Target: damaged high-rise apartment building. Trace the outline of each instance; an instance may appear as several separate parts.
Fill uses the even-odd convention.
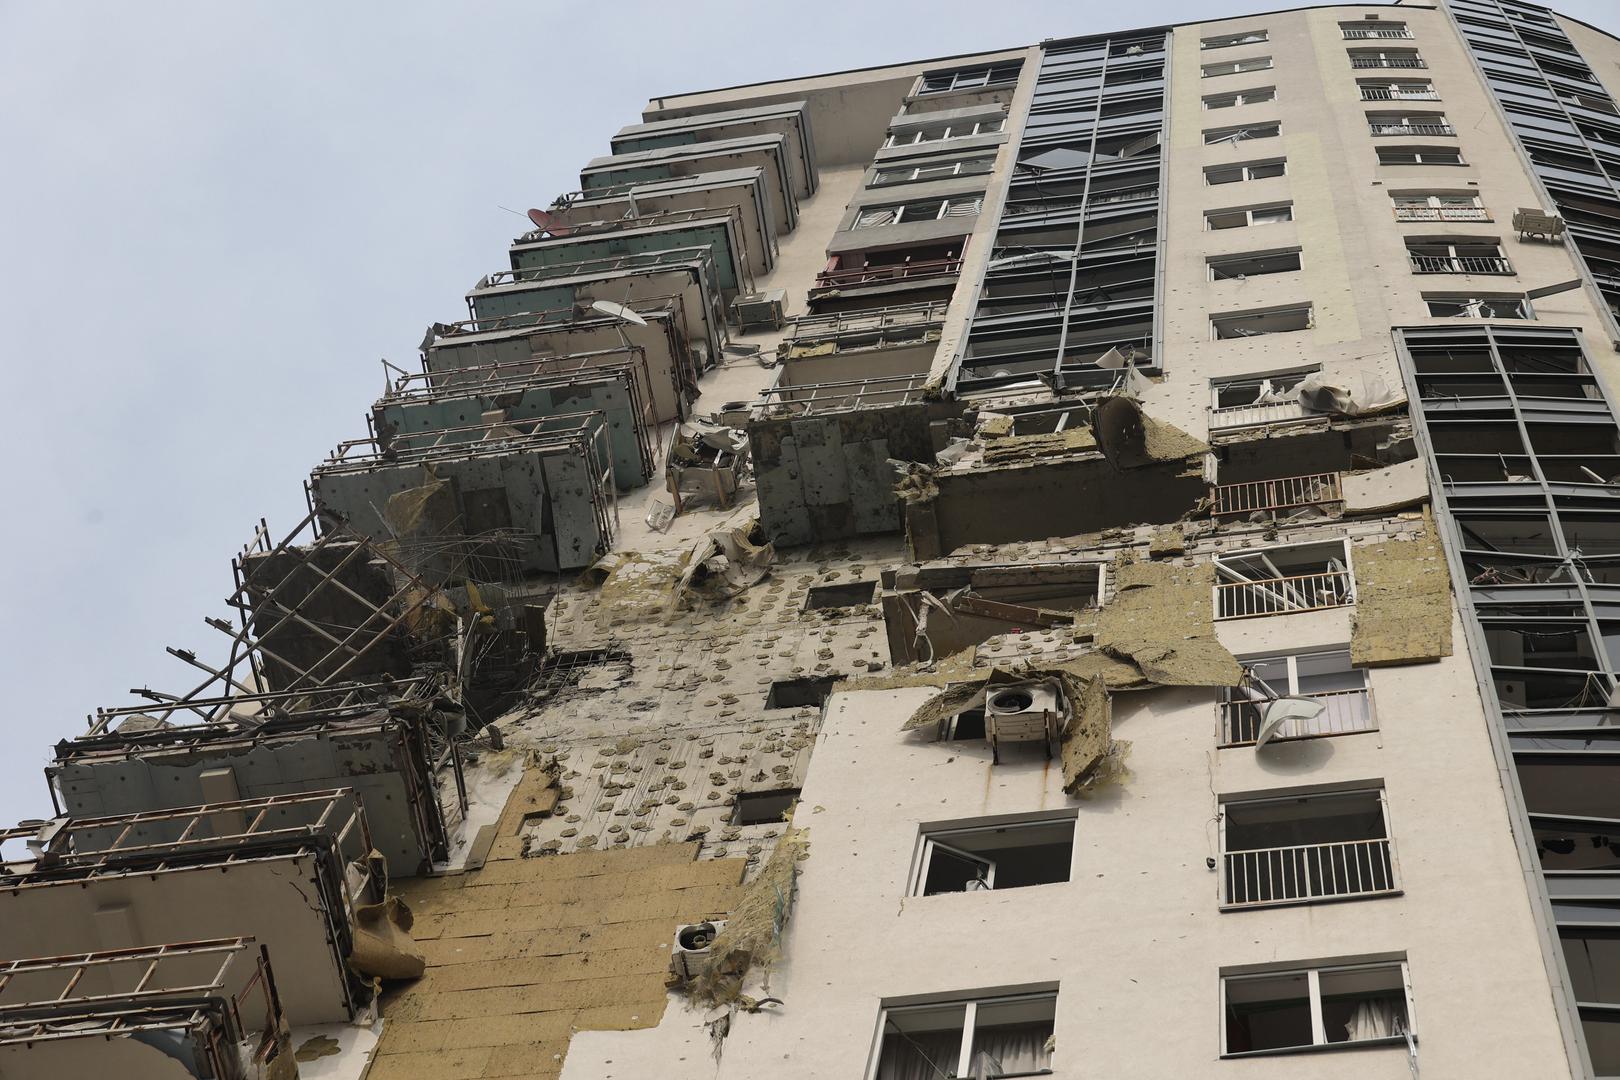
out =
[[[1542,8],[1506,0],[1320,7],[1048,40],[1038,45],[653,99],[553,201],[428,332],[356,432],[309,475],[309,516],[287,535],[260,523],[233,562],[236,589],[168,676],[54,748],[38,819],[0,833],[0,1076],[492,1078],[1378,1077],[1620,1078],[1620,592],[1620,104],[1620,40]]]

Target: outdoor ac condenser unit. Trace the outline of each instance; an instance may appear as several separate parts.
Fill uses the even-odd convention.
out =
[[[725,919],[678,926],[672,947],[671,968],[675,975],[682,980],[690,979],[696,974],[698,967],[709,955],[715,938],[726,925]]]
[[[1004,742],[1044,742],[1050,755],[1051,740],[1055,738],[1062,724],[1062,705],[1056,687],[1047,681],[1003,685],[989,688],[985,701],[986,734],[991,743],[994,760],[999,761],[999,745]]]
[[[739,328],[745,332],[758,329],[779,329],[783,325],[786,290],[781,287],[750,294],[740,295],[733,301],[732,307]]]

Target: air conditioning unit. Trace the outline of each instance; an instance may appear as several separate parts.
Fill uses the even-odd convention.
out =
[[[743,332],[758,329],[780,329],[783,325],[786,290],[781,287],[750,294],[740,295],[732,302],[733,313],[737,324]]]
[[[1058,733],[1063,718],[1062,705],[1056,686],[1048,682],[1030,682],[1003,685],[989,688],[985,701],[986,734],[992,746],[993,760],[999,762],[999,743],[1004,742],[1044,742],[1050,757],[1051,743]]]
[[[696,974],[699,966],[708,958],[715,938],[726,925],[725,919],[678,926],[672,948],[671,969],[679,979],[688,980]]]

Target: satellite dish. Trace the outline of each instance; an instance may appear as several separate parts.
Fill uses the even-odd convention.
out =
[[[537,229],[541,231],[548,231],[552,222],[552,217],[550,213],[544,210],[536,208],[530,208],[527,212],[527,216]]]
[[[605,300],[594,300],[590,306],[595,311],[634,325],[647,326],[647,321],[638,314],[625,305]]]
[[[1317,718],[1325,711],[1326,703],[1316,699],[1297,697],[1281,697],[1263,706],[1261,710],[1261,721],[1255,743],[1257,750],[1271,740],[1284,725],[1292,721],[1309,721]]]
[[[573,226],[554,221],[549,227],[549,235],[556,237],[561,237],[571,234],[573,230]]]

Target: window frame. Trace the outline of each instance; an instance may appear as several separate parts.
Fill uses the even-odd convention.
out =
[[[1201,65],[1201,78],[1214,78],[1265,70],[1271,70],[1273,66],[1273,58],[1268,56],[1232,61],[1226,61]]]
[[[990,870],[986,888],[962,890],[966,892],[994,892],[995,861],[940,841],[938,837],[952,837],[967,833],[987,833],[1021,829],[1067,826],[1071,845],[1070,864],[1062,881],[1046,882],[1039,884],[1064,884],[1073,882],[1073,856],[1078,830],[1078,813],[1073,809],[1055,814],[1027,816],[1004,820],[984,818],[952,823],[924,824],[920,829],[905,895],[909,898],[924,898],[931,895],[951,895],[947,893],[929,894],[925,891],[934,852],[938,848],[967,861],[989,864]]]
[[[1201,99],[1204,111],[1217,110],[1253,104],[1273,102],[1277,101],[1277,90],[1275,85],[1219,94],[1206,95]],[[1251,95],[1267,95],[1255,97],[1249,100]]]
[[[911,183],[948,179],[963,176],[990,175],[994,170],[996,154],[993,152],[954,158],[928,159],[911,164],[899,163],[888,165],[880,163],[875,166],[873,177],[867,188],[885,188]],[[947,165],[952,167],[950,172],[937,175],[922,176],[918,174],[927,169],[936,169]],[[911,174],[903,179],[883,179],[884,173],[907,172]],[[984,169],[963,171],[963,166],[983,162]]]
[[[848,231],[862,230],[954,218],[975,217],[982,212],[984,195],[980,192],[922,198],[896,203],[879,203],[860,206],[855,209],[855,216],[848,227]],[[938,208],[931,216],[924,212],[908,216],[906,212],[910,207],[922,207],[938,202]],[[867,220],[867,215],[894,210],[894,216],[888,220]]]
[[[1226,231],[1232,229],[1256,227],[1293,222],[1293,202],[1289,200],[1283,202],[1263,204],[1258,206],[1221,209],[1212,209],[1204,211],[1205,231]],[[1243,225],[1216,226],[1212,223],[1215,217],[1240,213],[1246,217]],[[1253,214],[1287,210],[1286,218],[1256,222]]]
[[[1200,51],[1207,51],[1249,44],[1269,43],[1269,28],[1259,29],[1218,35],[1200,40]]]
[[[1243,142],[1281,137],[1281,121],[1266,121],[1253,123],[1206,129],[1202,132],[1203,144],[1207,146],[1216,146],[1227,143],[1235,147]]]
[[[1257,665],[1285,663],[1287,670],[1287,687],[1267,683],[1280,696],[1317,696],[1300,690],[1299,663],[1301,659],[1341,656],[1345,658],[1347,671],[1360,676],[1360,686],[1349,689],[1366,694],[1367,726],[1361,729],[1290,736],[1276,735],[1275,740],[1295,742],[1377,732],[1379,727],[1376,705],[1373,699],[1370,667],[1351,664],[1349,644],[1318,648],[1308,648],[1281,654],[1264,653],[1239,657],[1239,662],[1246,670]],[[1216,712],[1216,749],[1239,749],[1254,747],[1253,740],[1228,741],[1227,706],[1240,700],[1234,687],[1222,688],[1218,696]],[[1389,824],[1386,811],[1386,829]]]
[[[1270,270],[1254,276],[1270,276],[1284,273],[1299,272],[1303,270],[1302,248],[1298,246],[1284,248],[1206,256],[1205,260],[1207,280],[1212,283],[1237,279],[1232,276],[1216,276],[1217,265],[1239,261],[1294,256],[1296,264],[1293,268],[1278,270]]]
[[[1221,911],[1243,911],[1266,907],[1297,906],[1326,903],[1339,903],[1396,896],[1403,893],[1386,785],[1381,779],[1328,790],[1275,790],[1237,798],[1222,797],[1219,803],[1217,850],[1219,862],[1217,905]],[[1243,851],[1270,850],[1275,849],[1229,849],[1227,835],[1229,808],[1240,806],[1255,807],[1270,804],[1307,803],[1314,799],[1370,795],[1376,798],[1384,835],[1378,838],[1384,841],[1388,858],[1388,889],[1379,891],[1232,903],[1228,903],[1228,857]]]
[[[1219,976],[1220,1040],[1220,1058],[1225,1059],[1327,1051],[1383,1045],[1401,1045],[1418,1036],[1411,979],[1408,958],[1403,954],[1396,958],[1381,960],[1351,960],[1347,962],[1321,962],[1256,971],[1224,972]],[[1246,1051],[1229,1051],[1227,1043],[1228,987],[1231,982],[1292,975],[1307,975],[1313,1040],[1311,1044],[1292,1047],[1280,1047]],[[1322,1013],[1320,975],[1395,967],[1399,968],[1405,1001],[1405,1033],[1376,1039],[1328,1041]]]
[[[1313,301],[1306,301],[1301,303],[1234,312],[1209,313],[1211,341],[1243,340],[1251,337],[1268,336],[1286,333],[1307,332],[1315,328]],[[1221,336],[1220,329],[1222,324],[1244,319],[1255,319],[1273,316],[1292,315],[1303,311],[1305,318],[1305,326],[1286,330],[1266,331],[1250,335]]]
[[[1527,295],[1505,295],[1487,293],[1471,296],[1452,293],[1422,293],[1420,298],[1425,307],[1427,318],[1450,319],[1521,321],[1536,321],[1535,307]],[[1454,315],[1435,314],[1430,305],[1436,302],[1445,303],[1460,303],[1466,306],[1471,300],[1482,304],[1515,302],[1521,314],[1515,316],[1458,314]]]
[[[1375,147],[1378,165],[1382,167],[1402,167],[1419,166],[1442,167],[1467,167],[1470,163],[1462,154],[1459,146],[1437,147],[1379,146]],[[1389,160],[1387,154],[1411,154],[1415,160],[1409,161],[1399,161]],[[1452,154],[1456,160],[1430,160],[1429,154]]]
[[[952,124],[936,125],[923,124],[908,128],[901,132],[889,132],[881,148],[886,149],[993,134],[1005,133],[1007,118],[1004,114],[998,118]],[[929,138],[922,137],[932,131],[940,131],[939,135]]]
[[[1204,183],[1206,187],[1278,178],[1288,176],[1286,157],[1225,165],[1206,166],[1203,170]],[[1233,169],[1241,170],[1242,174],[1238,179],[1212,182],[1209,176],[1213,173]],[[1262,176],[1251,175],[1256,168],[1279,166],[1281,170],[1274,174]]]
[[[934,999],[899,1003],[880,1002],[876,1028],[868,1065],[864,1073],[865,1080],[877,1080],[882,1062],[883,1047],[890,1014],[960,1005],[964,1008],[961,1045],[956,1066],[949,1075],[970,1077],[972,1049],[977,1022],[977,1014],[979,1006],[1050,1000],[1055,1023],[1059,987],[1052,985],[1050,989],[1032,989],[985,995],[972,993],[944,995]],[[1049,1067],[1034,1073],[1005,1073],[1009,1077],[1052,1075],[1053,1070]]]
[[[968,89],[988,89],[1001,86],[1016,85],[1021,74],[1022,60],[1012,60],[948,70],[923,73],[916,97],[930,96]],[[948,76],[951,81],[949,86],[929,88],[929,80]],[[960,80],[965,76],[970,76],[979,72],[984,72],[984,81],[964,83]],[[1007,70],[1011,70],[1011,78],[1005,77]],[[998,71],[1003,74],[1003,78],[996,78]]]

